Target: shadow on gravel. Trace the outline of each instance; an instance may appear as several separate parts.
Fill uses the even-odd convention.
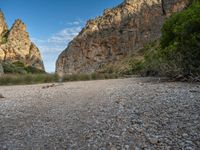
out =
[[[0,99],[5,98],[0,92]]]
[[[172,78],[162,77],[135,77],[139,79],[138,80],[142,83],[154,83],[152,84],[162,83],[169,82],[167,83],[171,82],[174,82],[187,83],[199,84],[200,82],[196,81],[184,80],[180,80]]]
[[[163,78],[155,77],[136,77],[136,80],[137,78],[139,82],[144,83],[155,83],[153,84],[166,82],[171,82],[169,78],[167,78],[161,77]]]

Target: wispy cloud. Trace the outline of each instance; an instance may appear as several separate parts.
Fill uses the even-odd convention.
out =
[[[45,40],[32,37],[31,40],[32,41],[35,43],[46,43],[48,41]]]
[[[52,65],[51,69],[50,67],[49,69],[49,60],[52,60],[50,64],[55,64],[55,62],[58,56],[67,46],[70,41],[73,40],[74,37],[78,35],[78,34],[81,30],[83,25],[83,22],[81,21],[75,21],[67,24],[65,28],[61,30],[49,37],[45,39],[33,38],[32,39],[33,42],[37,45],[41,52],[43,56],[44,61],[47,71],[51,72],[54,71],[55,67],[54,66],[56,65]]]
[[[79,27],[70,27],[66,28],[61,31],[60,31],[48,39],[48,43],[67,43],[73,39],[74,37],[78,35],[78,34],[81,30],[81,26],[77,26]]]
[[[52,46],[44,45],[37,45],[40,50],[41,50],[43,54],[51,54],[60,52],[66,48],[68,46],[66,45],[55,45],[51,47]]]
[[[79,25],[83,22],[79,20],[77,21],[73,21],[75,22],[66,23],[69,25]]]
[[[65,48],[66,48],[68,43],[75,37],[76,37],[81,30],[83,28],[80,26],[74,26],[72,27],[67,27],[56,33],[50,37],[45,39],[32,38],[32,41],[37,44],[37,45],[41,50],[44,53],[48,53],[52,51],[56,52],[58,51],[62,51],[64,47]]]

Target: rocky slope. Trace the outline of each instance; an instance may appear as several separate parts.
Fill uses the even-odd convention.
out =
[[[67,49],[62,52],[59,57],[56,64],[56,71],[59,75],[85,72],[83,73],[93,72],[99,69],[101,66],[119,59],[123,58],[127,55],[131,53],[137,52],[136,50],[142,47],[146,44],[157,39],[161,36],[161,28],[165,18],[171,15],[172,13],[180,11],[184,9],[188,3],[187,0],[170,0],[166,1],[160,0],[125,0],[122,4],[112,9],[105,10],[103,16],[97,18],[93,20],[89,20],[84,28],[74,40],[70,42]]]
[[[35,46],[35,44],[31,42],[28,32],[26,30],[26,25],[20,20],[19,19],[15,21],[11,29],[9,31],[5,20],[3,12],[0,11],[0,62],[7,62],[11,63],[16,61],[20,61],[24,63],[25,65],[34,67],[41,70],[44,70],[44,66],[43,63],[39,49]]]

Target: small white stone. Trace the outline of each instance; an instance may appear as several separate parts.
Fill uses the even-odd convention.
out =
[[[149,138],[150,143],[154,144],[158,143],[158,139],[156,138]]]
[[[129,149],[129,145],[125,145],[125,148],[128,149]]]
[[[193,99],[195,97],[192,95],[190,95],[190,98]]]
[[[183,137],[187,137],[189,135],[185,133],[182,134]]]
[[[111,147],[111,150],[118,150],[114,147]]]

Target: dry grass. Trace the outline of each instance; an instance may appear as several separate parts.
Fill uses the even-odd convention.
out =
[[[117,74],[93,73],[91,74],[81,74],[65,75],[65,76],[61,78],[54,74],[23,74],[25,75],[17,74],[7,74],[0,76],[0,85],[18,85],[31,84],[48,83],[60,82],[77,81],[85,81],[89,80],[106,79],[114,79],[119,77]]]

